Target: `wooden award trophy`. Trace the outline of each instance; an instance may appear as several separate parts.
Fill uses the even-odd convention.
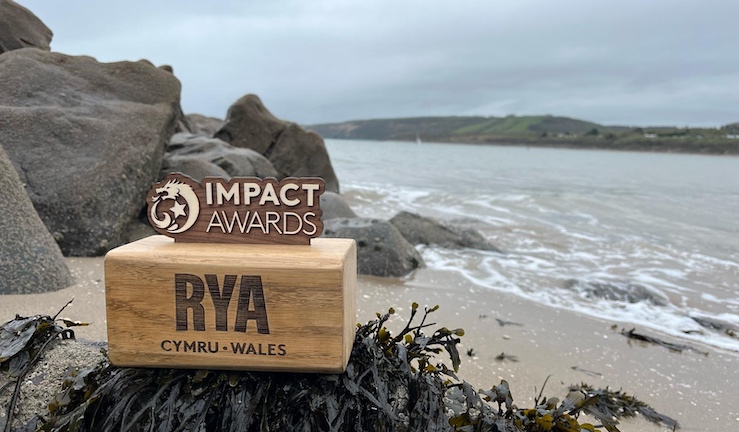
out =
[[[322,232],[320,197],[326,186],[321,178],[258,179],[254,178],[206,178],[199,182],[176,172],[155,185],[147,196],[149,220],[156,231],[162,233],[110,250],[105,259],[106,310],[110,361],[118,366],[340,373],[346,369],[353,344],[356,320],[356,245],[353,239],[317,238]]]

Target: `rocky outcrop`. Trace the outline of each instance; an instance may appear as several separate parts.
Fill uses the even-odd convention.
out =
[[[473,229],[464,229],[443,224],[433,219],[424,217],[410,212],[402,211],[389,220],[401,233],[408,242],[415,245],[421,244],[428,245],[432,244],[451,249],[470,248],[498,252],[502,252],[489,242],[477,231]]]
[[[179,133],[172,136],[162,167],[160,178],[164,178],[168,172],[182,172],[199,181],[206,176],[214,176],[228,178],[233,176],[248,177],[277,177],[277,172],[270,162],[260,154],[250,149],[234,147],[222,140],[185,133]]]
[[[122,243],[128,226],[135,221],[149,188],[157,179],[166,145],[173,132],[179,109],[180,83],[173,75],[146,62],[99,63],[90,57],[77,57],[29,49],[8,52],[0,56],[0,140],[19,174],[38,213],[66,255],[84,256],[99,255]]]
[[[11,0],[0,0],[0,54],[8,51],[31,47],[49,51],[53,33],[40,19],[27,9]]]
[[[407,242],[394,226],[386,221],[376,219],[360,218],[336,218],[325,221],[323,236],[328,237],[351,238],[355,239],[357,243],[357,257],[358,273],[368,275],[388,277],[398,277],[407,275],[417,268],[424,266],[423,259],[413,246]]]
[[[357,218],[356,214],[346,202],[339,194],[332,192],[324,192],[320,197],[320,205],[322,212],[322,220],[327,220],[337,218]]]
[[[668,304],[669,300],[665,295],[658,291],[627,281],[588,281],[573,279],[569,279],[564,282],[565,288],[575,291],[588,298],[602,299],[614,301],[619,301],[631,303],[648,302],[657,306],[664,306]]]
[[[218,130],[222,127],[224,121],[218,118],[205,116],[198,114],[189,114],[186,116],[189,123],[191,132],[198,135],[209,137],[213,137]]]
[[[0,294],[21,294],[47,292],[57,290],[72,284],[72,278],[57,244],[38,216],[16,172],[2,147],[0,147],[0,240],[0,274],[3,278],[0,282]]]
[[[269,112],[258,97],[250,94],[241,98],[229,108],[226,121],[214,136],[228,142],[236,147],[249,148],[263,155],[269,159],[278,172],[280,178],[291,176],[301,177],[310,176],[318,176],[324,179],[327,191],[339,193],[339,183],[330,161],[323,139],[314,132],[305,130],[297,124],[282,121]]]
[[[235,146],[252,149],[264,155],[274,143],[282,130],[286,127],[288,123],[276,118],[264,105],[258,96],[250,94],[241,98],[229,107],[225,122],[214,136],[230,143]]]
[[[281,133],[274,146],[268,153],[268,157],[282,177],[293,176],[298,177],[317,176],[324,178],[327,191],[339,193],[339,182],[335,174],[326,148],[323,140],[317,133],[305,130],[297,124],[289,124]]]
[[[192,127],[187,116],[183,112],[180,105],[178,104],[177,108],[175,126],[175,133],[186,132],[192,132]],[[169,65],[161,65],[157,67],[162,70],[171,74],[175,74],[174,73],[173,67]],[[153,66],[155,66],[146,60],[140,60]]]

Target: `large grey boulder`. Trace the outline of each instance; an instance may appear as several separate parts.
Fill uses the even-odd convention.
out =
[[[179,133],[172,136],[167,151],[160,176],[162,178],[169,172],[179,171],[199,180],[206,176],[214,176],[228,178],[233,176],[256,177],[277,177],[278,173],[269,161],[262,155],[250,149],[234,147],[224,141],[214,138],[209,138],[187,133]]]
[[[337,218],[357,218],[356,214],[346,202],[341,195],[336,193],[327,191],[320,196],[320,207],[322,211],[322,220],[326,221],[327,220]]]
[[[67,267],[59,247],[37,214],[16,172],[3,148],[0,145],[0,240],[0,294],[22,294],[54,291],[72,284],[73,280]]]
[[[324,221],[323,237],[352,238],[357,241],[357,257],[358,273],[368,275],[388,277],[398,277],[407,275],[417,268],[424,266],[423,259],[413,246],[407,242],[393,225],[383,220],[364,218],[338,218]]]
[[[53,33],[40,19],[27,9],[11,0],[0,0],[0,54],[8,51],[31,47],[49,51]]]
[[[632,303],[647,302],[657,306],[664,306],[668,304],[669,300],[666,295],[656,290],[652,289],[627,281],[587,280],[569,279],[564,282],[565,288],[570,289],[588,298],[602,299]]]
[[[465,229],[443,224],[433,219],[421,216],[410,212],[402,211],[389,220],[401,233],[406,240],[412,244],[437,245],[448,249],[470,248],[498,252],[502,252],[484,238],[478,231],[469,228]]]
[[[217,131],[221,128],[224,122],[223,120],[218,118],[205,116],[200,114],[188,114],[186,117],[190,125],[191,133],[208,137],[213,137]]]
[[[173,132],[179,109],[180,83],[173,75],[144,61],[101,64],[91,57],[77,57],[31,49],[9,51],[0,56],[0,139],[21,178],[38,213],[66,255],[83,256],[100,255],[123,242],[128,226],[134,222],[145,201],[145,195],[157,179],[166,145]]]
[[[318,176],[324,179],[327,191],[339,192],[339,183],[331,164],[329,156],[322,138],[314,132],[305,130],[298,125],[278,119],[266,108],[258,96],[251,94],[241,98],[230,107],[225,122],[214,136],[228,142],[234,146],[255,150],[269,159],[278,172],[280,178],[291,176]]]

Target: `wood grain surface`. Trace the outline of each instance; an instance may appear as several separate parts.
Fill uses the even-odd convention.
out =
[[[105,258],[106,303],[110,362],[119,366],[164,367],[338,373],[345,371],[353,344],[356,321],[356,245],[353,239],[314,238],[311,245],[252,245],[180,243],[163,236],[152,236],[110,251]]]

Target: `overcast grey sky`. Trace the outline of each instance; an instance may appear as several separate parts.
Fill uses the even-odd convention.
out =
[[[172,0],[16,0],[36,13],[53,31],[52,49],[63,53],[92,55],[101,61],[148,59],[157,65],[170,64],[183,85],[182,101],[185,112],[224,117],[229,105],[245,93],[257,93],[272,112],[279,117],[304,124],[358,119],[439,115],[503,115],[553,114],[585,119],[607,124],[716,126],[739,120],[739,0],[568,0],[458,0],[454,1],[382,0],[304,0],[300,1]]]

